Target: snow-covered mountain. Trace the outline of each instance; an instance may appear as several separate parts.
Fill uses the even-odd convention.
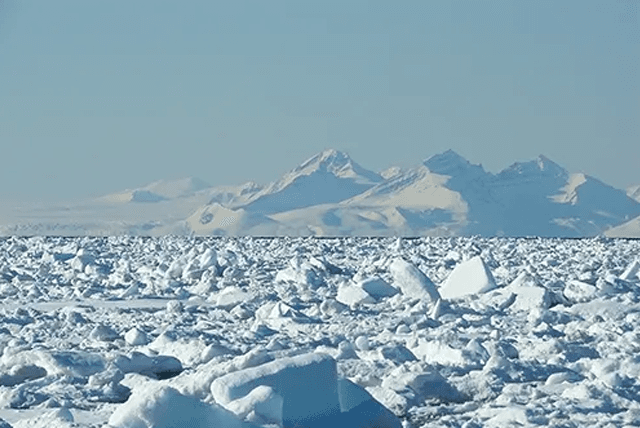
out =
[[[640,203],[632,198],[640,189],[616,189],[584,173],[571,173],[543,155],[531,161],[515,163],[496,174],[488,172],[480,165],[474,165],[452,150],[431,156],[414,168],[392,167],[378,174],[361,167],[345,153],[334,150],[326,150],[312,157],[277,180],[265,186],[251,182],[236,186],[210,187],[200,180],[190,178],[176,181],[159,181],[144,187],[111,195],[75,207],[18,215],[22,222],[6,225],[0,230],[5,234],[124,234],[275,235],[393,235],[414,236],[418,235],[547,236],[574,237],[614,234],[625,236],[640,236],[640,230],[632,220],[640,215]]]
[[[182,198],[192,196],[197,192],[211,187],[211,185],[196,177],[187,177],[182,179],[172,180],[159,180],[141,188],[131,189],[97,198],[100,202],[111,203],[127,203],[131,202],[136,203],[140,202],[145,203],[154,202],[158,202],[171,199]]]
[[[381,176],[363,168],[352,160],[347,154],[334,150],[326,150],[312,157],[257,193],[245,204],[244,208],[250,211],[265,214],[270,214],[322,204],[339,202],[359,194],[384,180]]]
[[[493,185],[493,190],[501,206],[501,230],[507,235],[572,236],[587,236],[596,235],[610,227],[621,223],[638,213],[639,204],[630,198],[622,191],[607,185],[595,178],[581,173],[572,174],[544,156],[540,156],[534,161],[514,164],[496,175]]]
[[[531,161],[515,163],[497,174],[488,173],[481,165],[474,165],[452,150],[429,157],[420,165],[411,169],[390,168],[379,175],[364,169],[343,153],[331,150],[318,154],[249,198],[246,203],[228,205],[241,210],[233,218],[244,219],[252,213],[261,217],[252,217],[245,227],[238,228],[238,222],[225,226],[224,218],[214,221],[215,213],[221,210],[216,201],[211,207],[201,209],[211,226],[205,226],[193,215],[188,221],[194,233],[263,233],[305,235],[453,235],[568,236],[572,237],[597,235],[640,214],[640,204],[621,191],[583,173],[572,174],[543,155]],[[222,217],[230,217],[225,210]]]
[[[638,216],[624,223],[606,230],[605,236],[613,238],[640,238],[640,216]]]

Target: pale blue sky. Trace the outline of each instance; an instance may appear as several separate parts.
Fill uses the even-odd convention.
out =
[[[565,1],[347,1],[292,1],[35,0],[0,0],[0,198],[72,198],[103,194],[165,178],[197,176],[214,185],[239,183],[249,180],[266,183],[326,147],[344,150],[364,166],[378,171],[392,165],[410,166],[429,156],[450,148],[492,172],[542,153],[573,171],[584,171],[620,188],[640,181],[640,27],[637,0]]]

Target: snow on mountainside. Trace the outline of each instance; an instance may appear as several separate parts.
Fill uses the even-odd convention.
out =
[[[391,167],[386,169],[380,172],[379,174],[383,179],[387,180],[403,173],[407,170],[397,166],[393,166]]]
[[[544,156],[539,156],[536,160],[525,162],[516,162],[496,175],[492,183],[492,190],[499,203],[500,208],[498,214],[500,233],[507,235],[535,235],[554,236],[567,234],[562,227],[552,221],[563,216],[562,202],[552,199],[567,184],[568,172]]]
[[[554,162],[542,155],[532,161],[516,163],[495,175],[487,172],[479,165],[473,165],[456,153],[450,150],[424,160],[423,166],[406,171],[390,174],[387,180],[356,196],[337,204],[326,204],[280,214],[272,217],[288,225],[294,225],[297,234],[308,224],[311,233],[329,235],[357,234],[374,235],[476,234],[488,236],[499,235],[522,236],[594,236],[640,213],[640,205],[626,196],[623,192],[584,174],[571,174]]]
[[[98,198],[99,202],[112,203],[145,202],[158,202],[166,200],[191,196],[197,192],[211,187],[209,184],[195,177],[188,177],[175,180],[159,180],[139,189],[127,190]]]
[[[273,220],[261,214],[249,212],[241,208],[233,209],[225,207],[217,203],[212,203],[200,208],[187,218],[186,223],[190,230],[199,235],[226,235],[224,234],[245,235],[251,234],[260,235],[272,235],[277,234],[277,223]]]
[[[497,174],[493,189],[501,204],[502,232],[507,235],[574,236],[588,236],[597,235],[609,227],[620,223],[638,213],[640,205],[626,196],[624,192],[609,186],[590,176],[583,174],[570,174],[565,169],[543,156],[539,156],[536,160],[515,164]]]
[[[244,205],[258,193],[263,190],[265,186],[255,183],[250,181],[241,185],[233,186],[219,186],[211,188],[207,190],[208,198],[208,204],[220,204],[231,207],[236,207]]]
[[[159,180],[145,187],[145,189],[161,196],[165,198],[170,199],[181,197],[188,196],[198,191],[209,188],[212,186],[201,179],[194,177],[188,177],[183,179],[173,180]]]
[[[611,228],[605,231],[605,236],[613,238],[640,238],[640,216],[638,216],[633,219],[622,224]]]
[[[628,236],[640,236],[632,220],[640,215],[640,203],[632,198],[640,189],[618,190],[584,173],[571,173],[543,155],[533,160],[515,163],[496,174],[485,171],[481,165],[474,165],[452,150],[429,157],[421,164],[412,168],[392,167],[378,174],[361,167],[346,154],[335,150],[326,150],[312,157],[274,182],[264,186],[251,182],[242,185],[210,187],[200,180],[191,178],[172,181],[158,181],[144,187],[115,194],[67,207],[15,212],[13,218],[4,217],[1,234],[94,235],[114,234],[283,235],[320,235],[415,236],[419,235],[546,236],[573,237],[592,236],[604,233]],[[616,227],[628,222],[622,229]]]
[[[363,192],[382,180],[381,176],[371,171],[366,170],[352,160],[347,154],[334,150],[327,150],[314,156],[256,194],[244,207],[248,210],[265,214],[269,214],[321,204],[339,202]]]
[[[426,165],[410,169],[390,169],[382,173],[388,178],[359,194],[335,204],[325,204],[277,214],[271,217],[283,224],[294,234],[341,235],[358,235],[379,236],[402,235],[452,235],[460,232],[465,225],[469,206],[459,193],[446,186],[448,177],[431,171]],[[469,170],[469,177],[477,178],[478,169],[453,152],[449,151],[444,154],[432,157],[430,165],[439,172]]]
[[[270,226],[280,234],[305,235],[455,235],[459,234],[535,236],[590,236],[595,235],[640,213],[640,204],[630,199],[622,192],[584,174],[572,174],[543,155],[531,161],[516,163],[495,175],[484,170],[481,165],[473,165],[452,150],[427,158],[421,166],[405,170],[395,168],[382,172],[386,179],[349,198],[334,203],[318,197],[317,203],[309,203],[308,198],[323,194],[327,182],[316,183],[308,181],[298,188],[295,199],[288,186],[298,178],[300,172],[316,173],[320,160],[335,157],[337,152],[321,153],[257,195],[255,200],[282,190],[299,208],[294,209],[276,209],[266,210],[252,202],[242,207],[248,212],[260,213],[278,223]],[[226,233],[223,226],[216,233]],[[227,233],[238,233],[236,229]],[[332,174],[327,183],[334,179]]]
[[[492,188],[495,177],[490,173],[486,172],[481,165],[474,165],[452,150],[448,150],[444,153],[433,155],[422,163],[433,173],[448,177],[445,186],[452,191],[457,192],[467,205],[467,211],[465,221],[461,224],[461,228],[457,233],[485,235],[494,235],[499,233],[499,225],[501,207],[496,199]]]
[[[639,202],[640,202],[640,185],[635,185],[627,188],[627,195],[631,198]]]

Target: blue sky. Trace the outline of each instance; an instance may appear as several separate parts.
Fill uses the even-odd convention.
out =
[[[492,172],[543,153],[572,171],[584,171],[620,188],[640,181],[640,27],[637,0],[561,1],[393,1],[172,1],[0,0],[0,198],[60,199],[99,195],[165,178],[197,176],[214,185],[249,181],[268,182],[324,148],[343,149],[364,166],[378,171],[392,165],[410,166],[429,156],[450,148]]]

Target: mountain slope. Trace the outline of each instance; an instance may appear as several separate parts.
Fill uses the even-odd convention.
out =
[[[124,191],[100,197],[97,201],[112,204],[135,202],[158,202],[167,200],[192,196],[197,192],[212,187],[202,180],[194,177],[187,177],[182,179],[172,180],[159,180],[141,188]]]
[[[640,238],[640,216],[638,216],[624,223],[606,230],[604,234],[605,236],[613,238]]]
[[[491,173],[485,171],[481,165],[474,165],[452,150],[448,150],[443,153],[434,155],[424,161],[423,165],[433,173],[448,177],[445,186],[450,190],[459,194],[461,199],[465,201],[468,207],[464,227],[459,233],[468,234],[491,235],[496,234],[496,221],[501,215],[501,209],[495,196],[493,187],[495,178]]]
[[[452,150],[429,157],[418,167],[407,169],[391,168],[383,173],[386,178],[362,168],[342,153],[331,150],[316,155],[275,182],[249,196],[246,204],[227,204],[247,214],[254,214],[251,229],[260,221],[270,224],[269,229],[279,234],[306,235],[460,235],[557,236],[572,237],[596,235],[639,214],[640,205],[622,192],[586,174],[572,174],[543,155],[531,161],[515,163],[497,174],[488,173],[479,165],[472,164]],[[216,233],[235,233],[239,229],[222,225],[216,228]]]
[[[640,185],[635,185],[627,188],[627,195],[631,198],[639,202],[640,202]]]
[[[269,214],[321,204],[338,202],[356,195],[368,189],[384,179],[377,174],[363,168],[352,160],[347,154],[333,150],[327,150],[314,156],[256,194],[242,207],[248,211],[265,214]]]
[[[243,209],[233,209],[225,207],[217,203],[213,203],[202,207],[197,210],[190,216],[186,220],[186,226],[195,233],[201,235],[223,235],[227,234],[242,235],[248,235],[252,234],[261,235],[271,235],[276,234],[278,230],[278,226],[277,222],[260,214],[248,212]]]
[[[532,161],[514,164],[497,174],[494,183],[494,193],[502,206],[502,231],[507,235],[564,236],[572,237],[597,235],[612,225],[618,224],[633,215],[640,212],[640,205],[626,196],[624,192],[607,185],[593,177],[580,173],[572,174],[542,155]]]
[[[452,150],[431,156],[414,168],[389,168],[380,175],[363,168],[342,152],[327,150],[314,156],[266,187],[249,181],[243,185],[210,187],[200,180],[190,178],[179,180],[154,182],[147,186],[72,205],[15,210],[13,217],[6,217],[0,231],[5,234],[129,234],[302,235],[325,235],[418,236],[422,235],[545,236],[570,237],[594,236],[605,232],[611,236],[639,236],[640,203],[631,198],[638,189],[618,190],[584,173],[571,173],[542,155],[531,161],[515,163],[496,174],[485,171],[481,165],[474,165]]]

